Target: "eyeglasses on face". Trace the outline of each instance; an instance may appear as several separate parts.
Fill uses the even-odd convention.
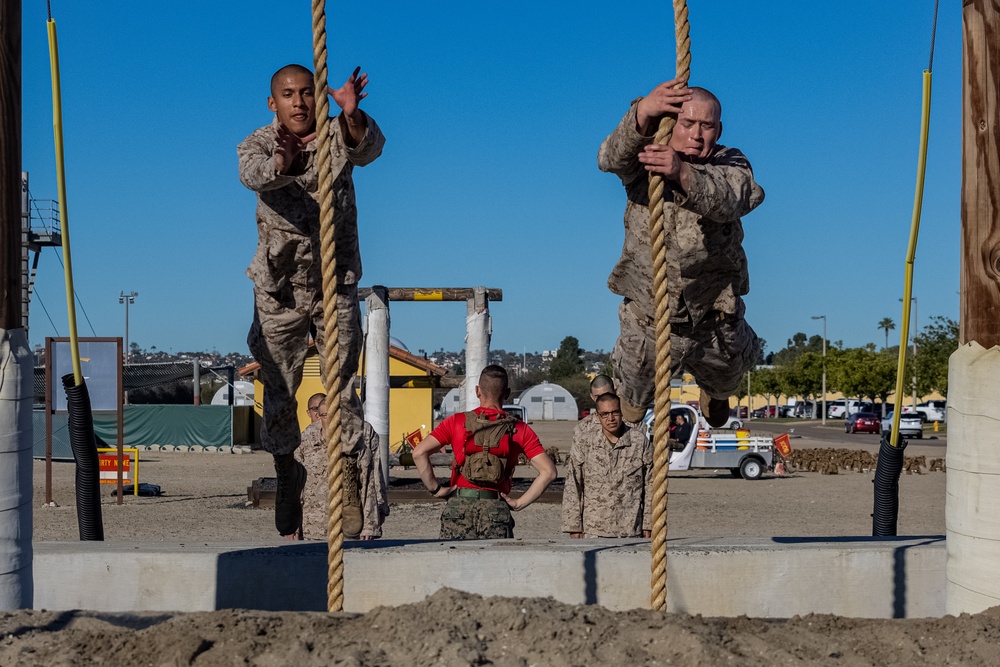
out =
[[[597,412],[598,417],[602,419],[608,419],[615,416],[619,417],[623,415],[621,410],[612,410],[614,411],[601,412]]]

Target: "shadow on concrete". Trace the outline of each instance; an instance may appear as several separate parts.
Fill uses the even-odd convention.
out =
[[[907,588],[906,565],[906,550],[945,542],[945,535],[932,535],[930,536],[905,536],[883,537],[860,536],[854,537],[819,537],[807,538],[787,537],[783,538],[779,537],[771,538],[775,543],[786,544],[834,543],[843,544],[848,543],[881,544],[897,542],[907,543],[893,549],[893,567],[892,571],[893,585],[893,591],[892,618],[907,618]]]
[[[625,547],[630,547],[642,544],[649,545],[650,539],[641,539],[633,542],[623,543],[620,542],[606,547],[597,547],[589,549],[583,552],[583,572],[584,594],[584,604],[598,604],[597,568],[597,556],[598,552],[613,550]]]
[[[325,582],[327,578],[327,544],[320,542],[315,542],[223,552],[218,555],[215,609],[244,608],[273,611],[327,611],[326,586],[303,585],[302,581]]]
[[[327,582],[328,545],[324,542],[310,541],[277,546],[228,551],[218,554],[215,609],[247,608],[271,611],[328,611],[326,585],[316,586],[315,582]],[[418,544],[444,544],[441,540],[380,540],[369,541],[345,541],[345,549],[369,551]],[[485,540],[482,549],[491,546],[491,542]]]

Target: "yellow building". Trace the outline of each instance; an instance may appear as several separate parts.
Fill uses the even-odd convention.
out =
[[[432,390],[441,386],[441,380],[449,371],[421,357],[391,345],[389,345],[389,372],[390,378],[389,407],[389,448],[395,450],[407,434],[420,430],[422,436],[428,434],[433,426]],[[304,429],[310,422],[306,410],[308,398],[316,393],[322,393],[324,389],[320,375],[318,355],[312,348],[304,364],[302,382],[296,394],[300,428]],[[264,388],[257,377],[260,364],[256,362],[238,370],[241,376],[254,375],[254,408],[258,415],[262,414]],[[364,369],[364,358],[358,373],[360,387]]]

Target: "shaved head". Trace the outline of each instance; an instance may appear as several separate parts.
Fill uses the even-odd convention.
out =
[[[276,87],[286,75],[295,74],[307,74],[310,78],[314,75],[310,69],[298,64],[288,64],[275,72],[271,77],[270,86],[271,95],[274,96],[277,92]]]
[[[697,87],[689,87],[689,90],[695,100],[696,99],[705,100],[714,103],[718,114],[718,117],[721,121],[722,111],[722,106],[720,100],[711,92],[705,88]]]
[[[613,380],[608,375],[596,375],[590,384],[591,393],[598,396],[605,393],[613,392],[614,388]]]
[[[505,399],[508,388],[508,376],[506,371],[503,367],[496,365],[489,365],[485,367],[480,376],[478,385],[481,392],[485,397],[493,400],[499,402]]]

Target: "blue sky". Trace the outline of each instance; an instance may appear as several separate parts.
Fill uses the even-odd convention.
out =
[[[621,250],[625,196],[617,178],[596,170],[596,149],[634,99],[674,74],[671,3],[571,2],[446,2],[329,4],[331,82],[343,81],[357,63],[370,73],[369,96],[362,105],[379,123],[388,139],[383,157],[356,173],[365,285],[503,288],[504,301],[493,304],[493,348],[551,350],[570,334],[586,349],[610,350],[617,335],[617,299],[605,281]],[[235,146],[272,117],[265,104],[270,73],[288,61],[312,65],[310,2],[52,2],[59,30],[70,221],[76,291],[98,336],[124,336],[124,314],[119,291],[140,292],[130,312],[130,338],[147,349],[243,351],[252,311],[251,283],[243,273],[255,246],[254,197],[237,180]],[[724,101],[724,143],[744,150],[767,194],[764,204],[744,220],[751,279],[747,318],[774,351],[797,331],[822,333],[812,315],[828,316],[828,337],[850,346],[885,342],[877,323],[885,316],[900,324],[904,263],[916,174],[922,70],[927,68],[933,1],[914,0],[901,12],[897,3],[691,2],[692,83],[710,88]],[[928,170],[914,288],[922,327],[933,314],[958,318],[961,149],[961,14],[945,2],[938,23]],[[34,198],[56,198],[44,1],[23,1],[23,155]],[[463,348],[463,304],[399,303],[392,305],[392,332],[413,351]],[[68,333],[62,271],[56,251],[47,248],[41,258],[30,325],[31,341]],[[93,335],[81,311],[79,335]]]

